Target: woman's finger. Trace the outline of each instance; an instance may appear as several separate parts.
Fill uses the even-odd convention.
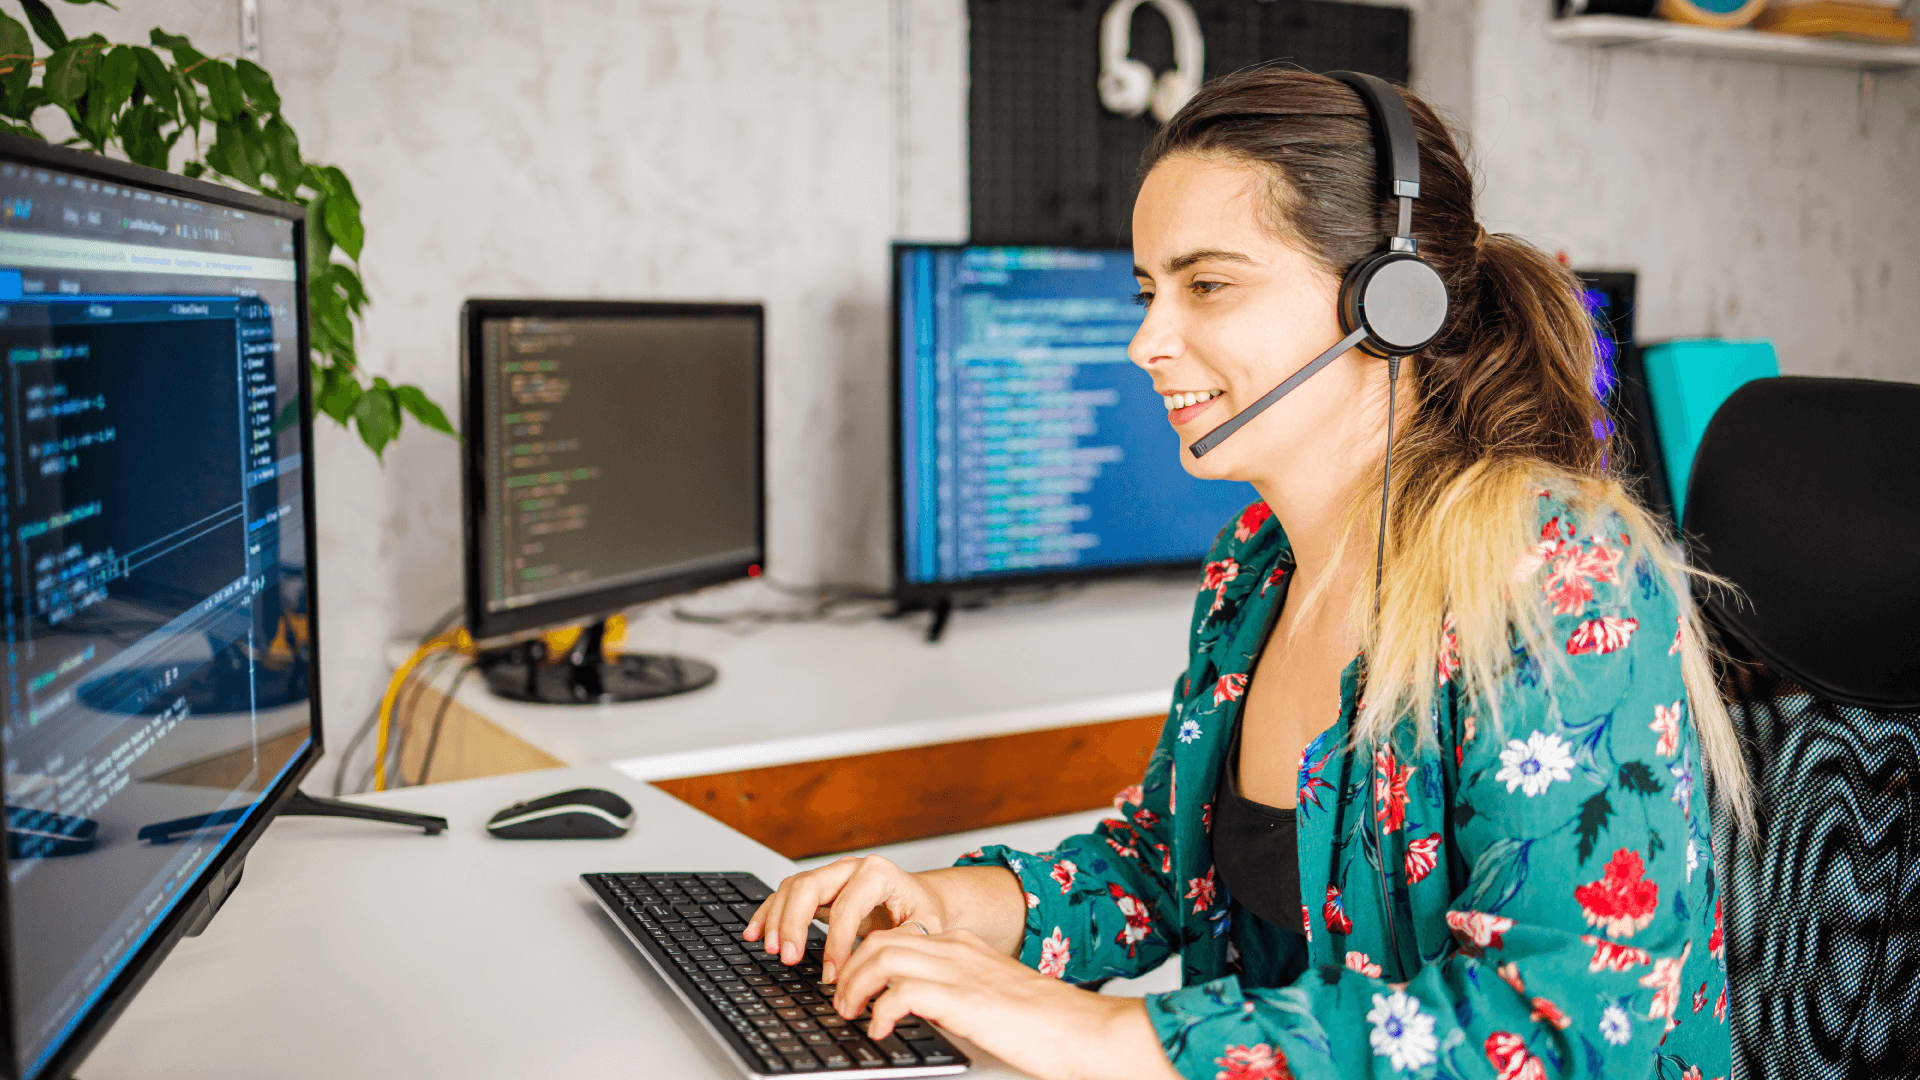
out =
[[[870,935],[849,959],[837,985],[834,1004],[841,1016],[850,1018],[859,1014],[866,1006],[868,999],[883,990],[888,982],[903,977],[951,977],[955,959],[948,945],[920,935],[918,930],[884,930]]]
[[[867,1030],[868,1038],[878,1041],[890,1035],[899,1020],[910,1014],[938,1023],[950,1023],[951,1001],[957,990],[957,984],[938,978],[906,976],[895,978],[872,1003],[872,1019]]]
[[[867,918],[882,901],[892,886],[884,874],[869,864],[855,871],[833,902],[828,919],[828,932],[823,951],[823,970],[821,982],[833,982],[853,949],[856,937]]]
[[[827,865],[791,878],[793,888],[778,911],[769,915],[769,952],[777,951],[786,964],[798,963],[804,955],[808,938],[808,928],[819,909],[832,901],[857,868],[859,859],[845,857]]]

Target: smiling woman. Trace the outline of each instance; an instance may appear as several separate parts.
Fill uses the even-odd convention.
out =
[[[1517,236],[1486,235],[1475,220],[1471,175],[1444,123],[1408,93],[1400,131],[1347,80],[1266,67],[1207,84],[1145,153],[1132,230],[1143,321],[1128,352],[1162,396],[1193,475],[1251,482],[1263,496],[1224,527],[1207,559],[1169,717],[1142,782],[1118,793],[1114,818],[1041,854],[991,845],[940,871],[909,875],[881,859],[847,860],[786,880],[747,930],[777,951],[824,911],[844,1015],[870,1007],[877,1034],[916,1012],[1038,1076],[1353,1077],[1718,1076],[1729,1069],[1718,895],[1709,838],[1715,813],[1749,822],[1746,788],[1725,710],[1712,687],[1682,558],[1619,479],[1594,392],[1594,337],[1574,277]],[[1433,320],[1401,349],[1373,332],[1348,280],[1404,255],[1442,292]],[[1131,1001],[1067,988],[1146,972],[1177,952],[1184,988]],[[1417,183],[1398,160],[1383,182],[1389,145],[1417,160]],[[1718,805],[1695,795],[1703,769],[1717,780]]]

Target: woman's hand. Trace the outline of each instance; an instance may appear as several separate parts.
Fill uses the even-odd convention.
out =
[[[1177,1077],[1159,1044],[1140,999],[1099,995],[1041,974],[993,948],[971,930],[954,930],[924,935],[912,926],[873,933],[845,963],[833,1003],[841,1016],[852,1020],[871,1004],[870,1038],[883,1039],[909,1013],[944,1027],[1027,1073],[1044,1078]]]
[[[826,918],[829,927],[824,951],[821,981],[831,983],[845,964],[858,937],[917,921],[929,933],[938,933],[947,927],[948,915],[943,899],[919,878],[880,856],[862,857],[846,856],[825,866],[787,877],[753,914],[741,936],[749,942],[765,937],[765,952],[779,954],[786,964],[798,963],[805,951],[809,924],[816,918]]]

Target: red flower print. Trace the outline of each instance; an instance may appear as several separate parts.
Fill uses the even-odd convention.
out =
[[[1625,647],[1638,625],[1638,620],[1630,617],[1602,616],[1584,622],[1572,632],[1566,644],[1567,655],[1579,655],[1588,653],[1605,654]]]
[[[1038,896],[1031,892],[1025,892],[1024,894],[1026,905],[1029,909],[1037,908],[1040,902]]]
[[[1534,1021],[1547,1023],[1557,1030],[1565,1030],[1572,1022],[1557,1005],[1543,997],[1535,997],[1532,1001],[1533,1009],[1529,1018]]]
[[[1497,975],[1513,988],[1516,993],[1525,994],[1524,985],[1515,962],[1510,962],[1500,965],[1497,969]]]
[[[1141,785],[1135,784],[1122,789],[1114,795],[1113,800],[1116,811],[1122,814],[1127,813],[1126,805],[1131,804],[1137,805],[1143,801],[1143,790]]]
[[[1159,816],[1149,809],[1142,808],[1135,813],[1133,819],[1136,825],[1142,828],[1151,828],[1158,824]]]
[[[1626,971],[1635,966],[1646,965],[1652,962],[1651,955],[1645,950],[1615,943],[1602,938],[1583,934],[1580,940],[1596,949],[1589,963],[1589,972],[1604,970]]]
[[[1657,733],[1656,752],[1664,757],[1672,757],[1677,751],[1682,701],[1676,700],[1672,706],[1655,705],[1655,718],[1649,725],[1649,729]]]
[[[1260,594],[1263,598],[1267,590],[1282,579],[1286,572],[1287,568],[1283,566],[1275,566],[1261,586]]]
[[[1447,611],[1444,617],[1438,663],[1438,685],[1445,686],[1460,667],[1457,636],[1454,628],[1455,622],[1452,611]]]
[[[1575,887],[1574,894],[1589,925],[1601,927],[1610,938],[1628,938],[1649,924],[1658,906],[1658,884],[1643,877],[1643,861],[1636,852],[1623,848],[1617,850],[1607,864],[1603,879]]]
[[[1503,948],[1503,934],[1514,925],[1512,919],[1481,912],[1448,910],[1446,920],[1454,935],[1469,955],[1477,955],[1486,948]]]
[[[1136,956],[1136,944],[1154,932],[1149,911],[1145,902],[1113,883],[1108,883],[1108,889],[1111,897],[1125,918],[1126,923],[1116,937],[1114,942],[1125,945],[1129,957]]]
[[[1212,820],[1212,802],[1202,804],[1202,815],[1203,830],[1210,832]]]
[[[1248,684],[1249,675],[1242,673],[1222,675],[1216,682],[1213,692],[1213,704],[1218,705],[1227,701],[1238,700],[1244,693]]]
[[[1344,913],[1344,907],[1338,888],[1329,885],[1326,892],[1326,898],[1323,908],[1323,919],[1331,932],[1344,935],[1351,934],[1353,930],[1353,924]]]
[[[1245,508],[1238,520],[1235,530],[1235,539],[1243,543],[1251,538],[1272,515],[1269,505],[1263,501],[1258,501]]]
[[[1156,843],[1153,846],[1156,851],[1160,852],[1162,856],[1161,865],[1161,873],[1166,874],[1171,872],[1170,847],[1164,843]]]
[[[1407,782],[1416,767],[1412,766],[1401,768],[1390,749],[1382,749],[1375,752],[1374,796],[1377,803],[1376,818],[1381,823],[1383,833],[1391,833],[1403,826],[1407,792]]]
[[[1724,1021],[1727,1003],[1727,988],[1724,983],[1717,998],[1713,1012],[1716,1021]]]
[[[1224,559],[1206,563],[1203,568],[1203,589],[1219,591],[1227,583],[1237,579],[1240,567],[1234,559]]]
[[[1667,655],[1673,655],[1680,651],[1682,643],[1682,634],[1684,627],[1684,617],[1676,617],[1676,630],[1674,638]]]
[[[1638,980],[1640,986],[1653,987],[1655,991],[1646,1019],[1667,1018],[1666,1030],[1670,1031],[1679,1023],[1675,1017],[1675,1008],[1679,998],[1681,973],[1691,948],[1691,942],[1687,942],[1679,957],[1661,958],[1655,961],[1652,970]]]
[[[1216,1058],[1214,1063],[1223,1067],[1216,1075],[1215,1080],[1293,1080],[1293,1075],[1281,1055],[1266,1043],[1227,1046],[1224,1057]]]
[[[1056,926],[1053,930],[1052,935],[1042,943],[1042,956],[1037,969],[1040,974],[1064,980],[1070,956],[1070,946],[1060,927]]]
[[[1705,1004],[1706,1000],[1707,983],[1702,982],[1693,996],[1692,1011],[1697,1014],[1701,1011]]]
[[[1701,1069],[1697,1065],[1689,1067],[1682,1075],[1681,1080],[1703,1080],[1703,1075]]]
[[[984,852],[982,848],[976,848],[963,853],[961,858],[968,859],[979,859],[984,857]]]
[[[1366,953],[1355,951],[1348,951],[1345,956],[1345,966],[1368,977],[1378,978],[1382,975],[1382,967],[1371,960]]]
[[[1526,1050],[1524,1041],[1519,1036],[1509,1032],[1496,1032],[1487,1038],[1484,1045],[1487,1058],[1496,1070],[1497,1080],[1545,1080],[1546,1074],[1544,1066],[1539,1059]]]
[[[1407,878],[1409,883],[1416,883],[1424,879],[1437,865],[1437,849],[1441,842],[1441,834],[1435,833],[1423,838],[1409,843],[1406,855]]]
[[[1069,860],[1063,860],[1053,866],[1051,877],[1059,883],[1061,895],[1066,895],[1072,886],[1077,870],[1077,865]]]
[[[1304,812],[1306,806],[1321,807],[1317,790],[1324,789],[1331,790],[1332,785],[1319,775],[1326,765],[1331,755],[1331,751],[1321,754],[1318,761],[1309,761],[1311,754],[1321,747],[1325,732],[1303,747],[1297,772],[1297,788],[1296,805]]]
[[[1194,914],[1202,914],[1213,904],[1216,893],[1214,868],[1210,867],[1204,876],[1189,879],[1189,888],[1184,896],[1196,900],[1192,910]]]
[[[1310,912],[1306,905],[1302,904],[1301,909],[1302,918],[1301,923],[1303,933],[1307,942],[1310,943],[1312,939],[1311,930]]]
[[[1130,845],[1123,844],[1112,836],[1107,836],[1106,841],[1116,854],[1124,858],[1139,858],[1139,851]]]
[[[1710,935],[1709,946],[1709,953],[1712,958],[1718,959],[1722,956],[1723,940],[1723,928],[1721,904],[1720,898],[1716,898],[1716,904],[1714,926]]]

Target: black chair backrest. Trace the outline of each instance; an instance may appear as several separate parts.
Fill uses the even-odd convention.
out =
[[[1780,377],[1748,383],[1724,401],[1702,436],[1688,483],[1684,529],[1695,563],[1734,582],[1746,601],[1704,590],[1698,599],[1729,658],[1719,671],[1755,791],[1760,825],[1755,836],[1734,836],[1723,820],[1715,826],[1736,1076],[1759,1080],[1920,1077],[1920,711],[1920,385],[1831,378]]]

